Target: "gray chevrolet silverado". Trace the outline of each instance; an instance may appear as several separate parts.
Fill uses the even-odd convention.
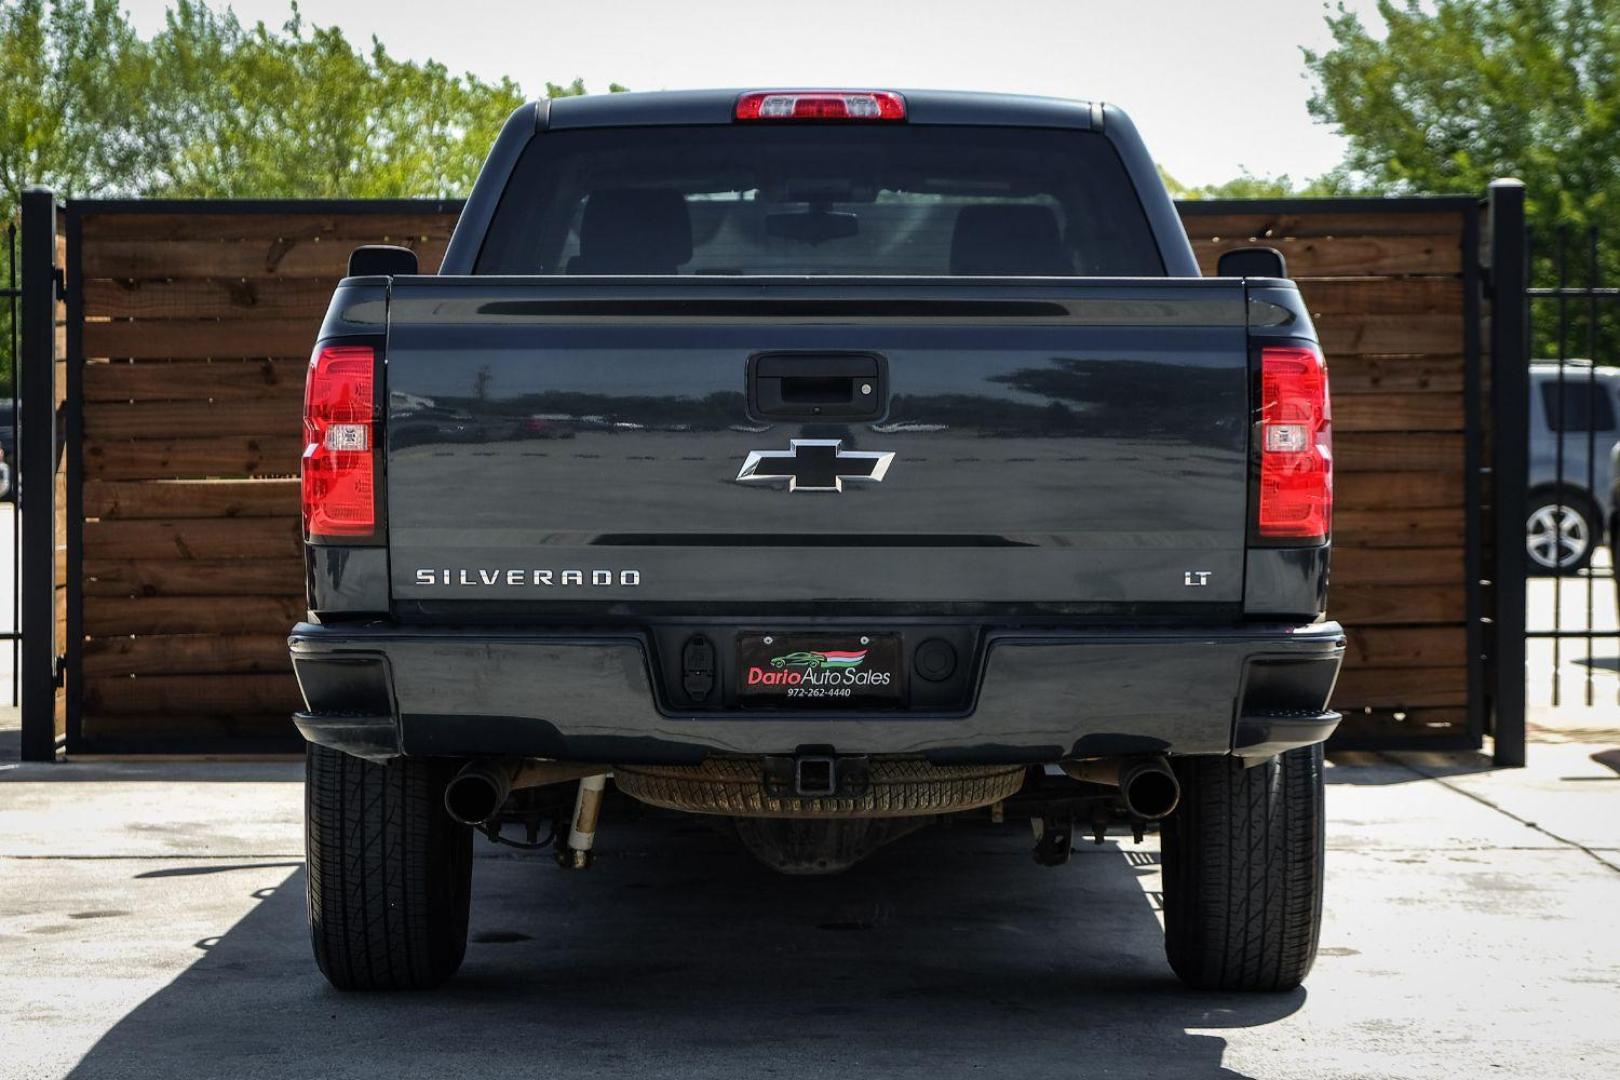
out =
[[[1332,507],[1327,374],[1308,312],[1275,251],[1243,250],[1207,279],[1131,121],[1114,106],[994,95],[859,90],[679,92],[565,99],[521,107],[504,127],[464,209],[438,275],[420,275],[408,250],[361,248],[330,304],[308,371],[302,485],[309,617],[289,637],[307,741],[308,912],[318,965],[339,988],[431,987],[457,970],[466,946],[473,836],[554,850],[565,869],[588,867],[607,794],[708,817],[766,865],[787,873],[829,873],[949,814],[1034,825],[1036,860],[1062,864],[1076,836],[1161,832],[1167,959],[1198,988],[1280,990],[1299,984],[1316,953],[1323,878],[1322,744],[1340,719],[1328,706],[1346,641],[1324,614]]]

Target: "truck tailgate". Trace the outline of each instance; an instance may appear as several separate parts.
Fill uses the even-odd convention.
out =
[[[388,300],[386,514],[393,599],[435,607],[468,602],[514,614],[596,609],[621,614],[675,604],[778,611],[790,606],[832,613],[874,603],[897,615],[972,605],[1067,612],[1170,609],[1241,602],[1248,484],[1249,369],[1243,284],[1229,280],[1048,281],[824,279],[583,280],[396,278]],[[811,371],[876,370],[877,416],[763,416],[751,375],[792,368],[801,357]]]

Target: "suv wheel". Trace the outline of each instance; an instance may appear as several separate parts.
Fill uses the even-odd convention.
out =
[[[321,746],[309,745],[306,758],[306,837],[308,913],[314,953],[320,970],[335,987],[345,990],[422,989],[439,985],[460,967],[466,947],[471,876],[471,830],[454,822],[443,809],[446,769],[436,761],[401,758],[386,764],[371,763]]]
[[[1322,747],[1318,745],[1289,751],[1251,769],[1235,758],[1190,758],[1175,762],[1184,792],[1179,809],[1165,821],[1162,832],[1164,905],[1167,957],[1178,977],[1195,988],[1213,990],[1284,991],[1297,987],[1312,967],[1317,949],[1322,906],[1324,838]]]
[[[1596,516],[1587,500],[1580,496],[1548,494],[1536,498],[1527,520],[1526,549],[1532,571],[1548,574],[1567,574],[1582,570],[1590,563],[1597,538]]]

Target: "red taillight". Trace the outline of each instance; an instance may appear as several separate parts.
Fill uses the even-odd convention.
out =
[[[1263,538],[1326,539],[1331,529],[1332,488],[1331,413],[1327,374],[1323,358],[1315,349],[1294,347],[1264,347],[1261,358],[1260,457],[1258,532]]]
[[[301,470],[303,525],[305,537],[369,537],[376,530],[375,481],[375,352],[370,346],[328,346],[319,348],[311,360],[307,377],[304,420],[305,442]]]
[[[738,121],[828,121],[902,121],[906,119],[906,102],[900,94],[890,91],[757,91],[742,94],[737,101],[733,118]]]

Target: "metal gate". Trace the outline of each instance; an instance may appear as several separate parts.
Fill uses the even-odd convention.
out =
[[[58,206],[52,192],[37,189],[23,192],[13,283],[13,412],[15,417],[16,461],[12,472],[18,569],[12,606],[18,618],[9,643],[15,654],[16,695],[22,718],[21,755],[24,760],[49,760],[55,756],[61,729],[57,694],[60,579],[57,556],[57,472],[62,450],[58,438],[58,330],[65,318],[60,306]]]
[[[1529,250],[1531,273],[1527,402],[1528,456],[1526,519],[1528,704],[1531,708],[1612,707],[1620,702],[1620,625],[1617,621],[1615,562],[1616,541],[1615,450],[1620,441],[1620,313],[1613,304],[1620,295],[1620,276],[1613,272],[1614,256],[1596,226],[1578,232],[1566,228],[1532,236]]]
[[[19,704],[18,683],[20,668],[18,653],[20,643],[18,589],[19,520],[16,507],[17,430],[20,411],[18,369],[20,350],[19,302],[22,294],[18,278],[19,240],[17,222],[7,221],[4,228],[5,277],[0,286],[0,346],[4,351],[3,377],[6,385],[5,400],[0,417],[0,544],[5,544],[5,556],[0,562],[0,646],[5,698],[0,699],[0,705],[15,706]]]

